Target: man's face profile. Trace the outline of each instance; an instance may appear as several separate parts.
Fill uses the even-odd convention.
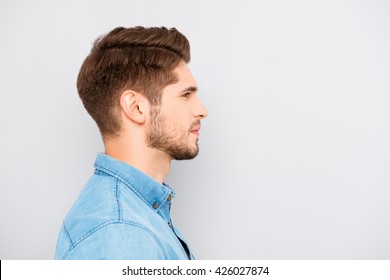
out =
[[[175,68],[174,72],[177,77],[178,81],[164,88],[160,106],[152,106],[150,112],[150,121],[147,128],[146,134],[148,146],[163,151],[173,159],[178,160],[193,159],[199,153],[198,142],[200,126],[200,120],[207,116],[207,110],[200,101],[196,93],[197,89],[195,80],[187,66],[183,61]]]

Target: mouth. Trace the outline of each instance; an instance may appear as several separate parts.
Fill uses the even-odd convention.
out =
[[[200,135],[200,131],[201,127],[200,125],[196,125],[192,128],[191,128],[190,132],[198,136]]]
[[[197,127],[193,129],[192,128],[191,133],[192,133],[198,136],[200,135],[199,130],[200,132],[200,127]]]

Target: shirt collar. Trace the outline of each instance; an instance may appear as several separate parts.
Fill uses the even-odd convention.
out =
[[[145,202],[148,206],[157,211],[165,204],[170,202],[175,195],[174,191],[170,186],[165,184],[166,183],[161,184],[146,174],[134,167],[124,162],[118,160],[105,154],[99,153],[94,164],[95,169],[108,174],[116,178],[125,184]]]

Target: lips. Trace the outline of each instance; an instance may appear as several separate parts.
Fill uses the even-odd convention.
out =
[[[191,130],[191,133],[195,134],[199,136],[200,127],[201,126],[197,127]]]
[[[199,136],[199,132],[201,128],[200,123],[200,121],[196,121],[198,122],[195,122],[192,126],[190,130],[190,132]]]

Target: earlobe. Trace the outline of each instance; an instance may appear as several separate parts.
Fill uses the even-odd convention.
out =
[[[123,92],[120,98],[120,106],[123,113],[126,117],[136,123],[141,124],[145,122],[145,115],[142,109],[141,103],[142,105],[143,101],[143,96],[137,92],[130,90],[126,90],[128,91]]]

